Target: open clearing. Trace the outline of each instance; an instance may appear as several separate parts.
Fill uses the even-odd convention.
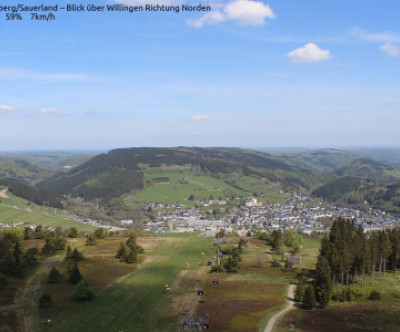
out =
[[[246,176],[237,178],[226,182],[222,180],[207,176],[195,176],[187,171],[174,171],[168,170],[162,171],[158,169],[156,173],[155,170],[146,172],[145,181],[153,181],[152,185],[134,194],[129,195],[126,199],[128,203],[139,202],[155,202],[188,204],[188,197],[193,194],[196,199],[208,200],[210,196],[217,198],[226,198],[232,196],[238,196],[246,198],[251,196],[255,193],[263,196],[257,198],[261,201],[268,201],[272,203],[281,202],[288,197],[287,195],[278,193],[279,188],[273,188],[269,182],[264,182],[259,179]],[[163,179],[162,182],[157,182],[157,179]]]

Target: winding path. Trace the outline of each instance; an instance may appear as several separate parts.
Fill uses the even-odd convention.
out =
[[[290,310],[291,310],[295,303],[294,298],[294,294],[296,285],[294,284],[290,284],[288,290],[288,294],[287,298],[289,302],[286,307],[272,316],[269,321],[263,332],[272,332],[273,326],[274,326],[277,319],[278,318],[283,315]]]

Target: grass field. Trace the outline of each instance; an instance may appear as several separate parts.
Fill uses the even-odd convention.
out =
[[[223,273],[221,274],[211,273],[209,279],[218,276],[220,285],[216,286],[209,282],[204,289],[205,294],[201,300],[198,307],[197,314],[210,316],[210,329],[217,331],[258,331],[266,325],[270,316],[284,305],[284,298],[290,281],[294,279],[295,275],[292,271],[287,272],[280,268],[272,268],[270,256],[266,254],[269,248],[264,241],[253,239],[247,239],[248,243],[241,256],[240,271],[237,273]],[[228,239],[228,245],[237,246],[239,239]]]
[[[270,183],[261,181],[251,177],[241,177],[231,181],[233,185],[227,183],[222,180],[206,176],[195,176],[184,169],[181,170],[157,172],[153,170],[145,175],[146,180],[151,181],[157,178],[168,177],[170,181],[158,183],[154,183],[145,189],[127,197],[126,200],[131,203],[136,202],[154,202],[173,203],[188,204],[188,197],[193,194],[196,199],[204,200],[208,200],[211,195],[215,198],[226,198],[233,195],[245,198],[251,197],[254,193],[263,194],[263,197],[258,197],[260,201],[273,203],[282,202],[288,198],[287,195],[278,193],[279,188],[273,188]]]
[[[78,247],[88,259],[79,263],[81,273],[88,282],[89,289],[98,295],[93,302],[77,303],[70,299],[74,288],[66,282],[66,263],[62,262],[58,267],[65,279],[58,285],[47,285],[43,291],[49,293],[55,301],[55,308],[40,314],[40,331],[178,331],[184,319],[184,311],[189,308],[189,315],[208,317],[212,331],[257,331],[265,326],[270,316],[284,305],[284,299],[289,282],[294,279],[296,273],[278,268],[272,268],[267,253],[268,248],[263,240],[250,239],[243,253],[240,272],[233,274],[225,273],[219,274],[219,286],[214,285],[212,281],[216,274],[210,272],[206,265],[208,258],[215,256],[215,249],[212,245],[213,238],[189,238],[187,233],[178,237],[160,237],[140,238],[139,243],[146,249],[138,265],[129,265],[118,261],[114,256],[122,239],[114,238],[102,240],[97,247],[84,247],[82,238],[69,240],[71,247]],[[230,238],[227,245],[237,246],[239,239]],[[172,284],[173,296],[164,289],[165,284]],[[198,297],[197,291],[200,286],[204,291],[203,297]],[[52,319],[51,325],[45,324],[48,318]]]
[[[181,301],[186,298],[196,298],[196,291],[197,283],[193,276],[197,274],[199,269],[203,268],[201,252],[211,246],[211,239],[197,238],[143,238],[138,242],[145,248],[144,261],[137,266],[120,263],[114,257],[119,245],[119,240],[103,240],[98,247],[85,248],[84,253],[89,259],[79,263],[82,274],[89,284],[89,288],[98,294],[94,302],[84,303],[76,303],[69,299],[74,288],[64,283],[62,287],[47,288],[47,292],[54,295],[57,304],[53,311],[43,314],[42,321],[49,315],[53,318],[54,324],[48,328],[52,331],[177,331],[182,319],[181,314],[186,306],[190,306],[192,301]],[[166,292],[164,286],[172,282],[175,302],[171,303],[171,295]],[[126,275],[115,283],[99,292],[106,285],[115,281],[123,275]],[[190,262],[190,269],[186,270],[186,262]],[[61,271],[65,271],[65,267],[61,266]],[[44,322],[42,328],[46,329]]]
[[[152,202],[175,203],[188,204],[188,197],[193,194],[197,199],[207,200],[211,194],[214,198],[225,197],[225,192],[229,191],[241,196],[248,193],[238,190],[227,184],[221,180],[205,176],[194,176],[189,173],[181,173],[170,172],[166,173],[156,173],[146,174],[146,180],[151,180],[158,177],[169,177],[169,182],[156,183],[134,195],[130,195],[125,199],[129,202]]]
[[[75,227],[79,230],[93,231],[95,227],[76,221],[73,216],[69,215],[66,211],[45,207],[37,206],[36,204],[32,203],[28,205],[28,201],[12,195],[11,193],[7,192],[6,194],[7,198],[1,198],[0,209],[0,223],[5,224],[23,222],[30,222],[33,224],[42,224],[46,226],[57,227],[61,227],[67,229],[71,227]]]

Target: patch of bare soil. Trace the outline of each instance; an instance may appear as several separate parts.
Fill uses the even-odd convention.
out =
[[[11,328],[12,331],[16,332],[20,332],[21,330],[19,329],[17,316],[15,312],[13,311],[0,311],[0,326],[4,325],[10,328]]]
[[[16,301],[16,297],[18,292],[18,289],[16,288],[12,288],[8,289],[5,289],[0,291],[0,307],[13,305]]]

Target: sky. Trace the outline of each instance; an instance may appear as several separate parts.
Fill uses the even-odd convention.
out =
[[[15,5],[17,0],[3,0],[0,7],[0,150],[107,149],[140,146],[294,146],[317,147],[370,146],[400,146],[400,0],[341,0],[329,1],[311,0],[231,1],[131,0],[89,1],[57,0],[47,1],[25,0],[24,5],[56,5],[63,7],[74,4],[106,6],[114,4],[179,6],[179,11],[105,12],[54,12],[55,21],[31,20],[30,13],[22,12],[22,20],[6,20],[6,12],[1,7]],[[210,12],[182,11],[181,5],[198,5],[211,6]]]

